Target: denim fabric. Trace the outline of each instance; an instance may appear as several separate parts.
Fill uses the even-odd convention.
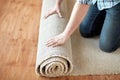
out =
[[[88,11],[86,16],[85,17],[83,21],[80,25],[80,32],[83,37],[92,37],[100,34],[100,39],[99,43],[100,45],[100,49],[106,52],[112,52],[116,50],[120,45],[120,3],[115,6],[111,8],[103,10],[98,10],[97,5],[98,4],[92,5],[91,5]]]

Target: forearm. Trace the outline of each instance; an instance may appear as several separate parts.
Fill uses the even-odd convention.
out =
[[[62,1],[63,0],[56,0],[56,5],[61,5]]]
[[[72,36],[71,35],[77,28],[83,19],[86,14],[88,10],[88,5],[80,4],[77,2],[76,2],[73,9],[70,19],[67,25],[65,31],[64,29],[64,33],[68,36]]]

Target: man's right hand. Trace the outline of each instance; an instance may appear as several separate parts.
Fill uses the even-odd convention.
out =
[[[61,19],[63,17],[61,13],[60,7],[62,0],[57,0],[55,7],[47,13],[48,14],[44,16],[45,19],[54,14],[58,14],[58,15]]]

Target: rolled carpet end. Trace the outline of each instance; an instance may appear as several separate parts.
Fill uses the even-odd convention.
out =
[[[53,77],[64,76],[70,74],[72,71],[73,67],[72,63],[68,60],[62,57],[56,56],[52,57],[51,57],[42,62],[37,68],[37,74],[48,77]]]

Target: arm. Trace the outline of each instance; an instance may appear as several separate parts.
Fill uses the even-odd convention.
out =
[[[71,35],[77,28],[83,19],[86,14],[87,10],[88,10],[88,6],[84,4],[79,4],[81,3],[76,2],[73,9],[70,19],[67,25],[65,30],[62,32],[64,33],[62,33],[57,36],[56,36],[53,38],[49,40],[48,39],[47,46],[49,47],[50,46],[54,47],[64,44]]]
[[[79,2],[76,2],[73,9],[70,19],[68,23],[64,32],[63,33],[68,36],[72,36],[71,35],[77,28],[83,19],[86,14],[88,10],[88,5],[84,4],[80,4]]]
[[[62,1],[63,0],[56,0],[56,4],[61,5]]]

